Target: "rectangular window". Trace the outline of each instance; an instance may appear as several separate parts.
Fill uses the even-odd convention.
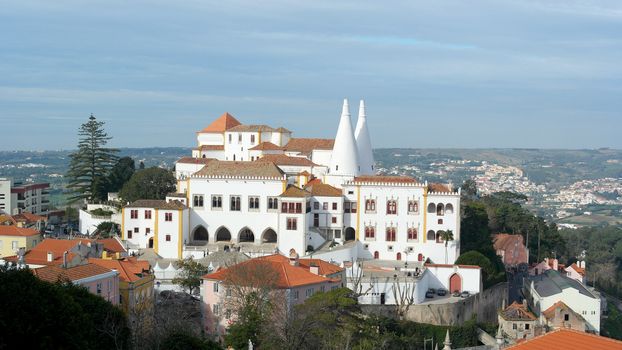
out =
[[[323,210],[326,210],[324,211],[328,210],[328,202],[323,202]]]
[[[222,209],[222,196],[220,195],[212,195],[212,209]]]
[[[356,202],[350,202],[350,212],[353,213],[357,213],[357,209],[358,203]]]
[[[97,294],[101,294],[102,290],[102,283],[97,283],[97,287],[96,285],[97,290]]]
[[[204,205],[204,196],[202,195],[194,195],[193,198],[193,206],[196,207],[203,207]]]
[[[249,196],[249,210],[257,211],[260,209],[259,206],[259,197],[255,196],[251,196],[250,198]]]
[[[386,231],[386,241],[395,241],[396,239],[396,231],[394,227],[388,227]]]
[[[569,321],[569,314],[564,314],[564,321]]]
[[[295,203],[295,212],[299,214],[302,213],[302,203]]]
[[[173,214],[171,213],[165,213],[165,221],[170,222],[172,221],[172,218]]]
[[[151,210],[145,210],[144,215],[146,220],[147,219],[151,219]]]
[[[414,214],[418,213],[418,202],[414,200],[409,200],[408,203],[408,213],[410,214]]]
[[[313,205],[313,209],[315,210],[319,210],[320,207],[319,206],[320,203],[318,202],[314,202]]]
[[[18,249],[18,241],[12,241],[12,250],[15,251]]]
[[[146,231],[146,235],[147,235],[151,233],[151,229],[148,227],[147,226],[145,233]]]
[[[171,235],[166,235],[166,241],[169,242],[171,241]]]
[[[286,224],[287,230],[297,230],[297,218],[287,218],[287,222]]]
[[[214,293],[218,293],[219,291],[219,283],[215,282],[214,281],[213,287],[213,291]]]
[[[513,329],[516,330],[517,328],[517,324],[515,323],[513,323]]]
[[[268,197],[268,210],[278,210],[278,198],[276,197]]]
[[[336,224],[337,222],[337,217],[335,216],[334,215],[331,219],[332,224]]]
[[[332,210],[337,210],[337,202],[333,202],[332,205]]]
[[[238,134],[238,143],[241,143],[242,141],[242,134],[240,134],[242,133]]]
[[[241,197],[239,196],[231,196],[230,199],[230,210],[233,211],[240,211],[241,209]]]
[[[525,329],[528,330],[530,329],[530,326],[527,322],[525,325]]]
[[[127,233],[127,237],[128,239],[132,239],[132,233],[134,233],[130,230],[128,230]]]
[[[299,291],[297,290],[295,290],[293,294],[295,300],[299,299]]]
[[[138,210],[130,210],[131,218],[132,219],[137,219],[138,217]]]
[[[387,215],[393,215],[397,214],[397,201],[395,200],[388,200],[387,203]]]
[[[232,134],[228,134],[228,141],[230,145],[232,142]]]
[[[251,144],[254,144],[255,142],[255,136],[253,133],[250,137],[251,141]]]
[[[139,228],[137,227],[134,228],[134,233],[139,233]]]

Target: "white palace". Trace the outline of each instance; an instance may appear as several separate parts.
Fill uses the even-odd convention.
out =
[[[216,251],[239,250],[253,256],[272,254],[277,251],[286,255],[292,249],[301,254],[339,262],[361,259],[420,261],[428,259],[437,264],[453,264],[459,253],[460,239],[460,192],[444,184],[429,184],[410,177],[376,175],[364,104],[361,100],[356,128],[352,127],[348,103],[345,99],[335,139],[295,138],[289,129],[255,124],[243,124],[227,112],[197,133],[198,145],[189,157],[182,158],[176,162],[177,193],[170,194],[165,200],[140,200],[124,206],[122,216],[122,238],[133,249],[152,248],[162,258],[177,259],[192,255],[198,257]],[[441,232],[451,230],[454,239],[446,243],[441,239]]]

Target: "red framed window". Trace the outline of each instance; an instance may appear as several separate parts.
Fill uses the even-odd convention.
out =
[[[333,216],[331,219],[332,224],[336,224],[337,222],[337,217]]]
[[[388,200],[387,203],[387,215],[393,215],[397,214],[397,201],[395,200]]]
[[[151,219],[151,210],[145,210],[145,211],[144,215],[145,219]]]
[[[166,235],[166,239],[165,237],[166,241],[171,241],[171,235]]]
[[[170,222],[172,221],[172,213],[165,213],[165,221]]]
[[[367,226],[366,228],[365,226],[365,238],[375,238],[375,227],[371,226]]]
[[[337,206],[337,202],[333,202],[332,205],[332,210],[337,210],[338,204]]]
[[[386,241],[396,241],[396,232],[395,228],[391,227],[388,227],[386,231]]]
[[[297,230],[297,218],[287,218],[287,220],[286,224],[287,230]]]
[[[408,228],[407,232],[408,236],[408,240],[416,240],[417,238],[417,230],[414,228]]]
[[[137,219],[138,217],[138,210],[130,210],[131,219]]]

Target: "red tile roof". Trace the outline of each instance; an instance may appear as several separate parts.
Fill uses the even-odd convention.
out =
[[[582,276],[585,276],[585,269],[580,267],[575,263],[574,263],[568,268],[572,268],[573,269]]]
[[[261,271],[260,273],[265,273],[262,269],[267,269],[275,273],[277,277],[275,283],[277,288],[285,289],[300,286],[330,282],[337,282],[337,280],[314,274],[310,270],[311,263],[315,263],[319,265],[320,275],[324,271],[328,272],[327,275],[339,272],[343,269],[337,267],[333,268],[325,265],[318,262],[319,259],[300,259],[298,267],[291,265],[289,258],[277,254],[253,259],[238,264],[231,268],[224,269],[203,276],[204,279],[224,281],[228,279],[228,275],[237,268],[247,269],[252,273],[253,270]]]
[[[256,161],[252,162],[232,161],[213,161],[206,165],[200,170],[193,175],[196,176],[213,176],[218,177],[222,176],[233,177],[257,177],[282,178],[284,173],[273,163],[269,162],[260,162]]]
[[[53,265],[43,267],[32,270],[33,274],[42,280],[53,283],[60,281],[75,281],[108,273],[110,273],[112,270],[98,265],[89,263],[89,264],[80,265],[69,268],[64,268]]]
[[[335,197],[341,197],[343,193],[341,189],[336,188],[327,184],[319,183],[311,183],[306,185],[304,189],[310,192],[312,196]]]
[[[39,221],[47,221],[46,217],[33,214],[31,213],[25,212],[13,216],[16,222],[35,223]]]
[[[501,233],[493,236],[494,247],[495,251],[504,250],[504,264],[515,265],[522,263],[528,263],[528,256],[526,248],[524,244],[522,235],[518,234],[514,235],[510,234]]]
[[[183,157],[178,160],[177,159],[177,163],[188,164],[207,164],[215,160],[216,159],[208,158],[201,158],[187,157]]]
[[[314,150],[332,150],[334,146],[334,139],[305,138],[291,138],[287,144],[284,147],[286,151],[299,152],[305,154],[310,154]]]
[[[10,225],[0,225],[0,235],[3,236],[11,236],[28,237],[38,235],[40,234],[39,231],[33,229],[27,228],[20,228],[16,226]]]
[[[202,145],[196,148],[195,149],[195,150],[206,151],[219,151],[224,150],[224,145]]]
[[[104,247],[104,250],[115,253],[122,253],[126,252],[126,250],[123,246],[117,239],[113,238],[109,238],[105,239],[99,239],[95,242],[100,243],[102,243]]]
[[[241,124],[237,119],[227,112],[226,112],[219,117],[219,118],[214,121],[200,132],[211,132],[220,133],[230,129]]]
[[[620,341],[592,334],[569,329],[562,328],[552,332],[530,339],[508,348],[516,350],[566,350],[570,349],[577,350],[607,350],[622,349],[622,341]]]
[[[261,143],[249,149],[250,150],[283,150],[283,147],[281,147],[273,143],[269,142],[261,142]]]
[[[428,191],[433,192],[452,192],[448,185],[444,184],[436,183],[432,183],[428,184]]]
[[[312,167],[317,165],[310,160],[304,157],[296,157],[288,156],[284,154],[266,154],[257,160],[256,162],[269,162],[273,163],[277,165],[290,166],[307,166]]]
[[[289,185],[286,189],[280,196],[281,197],[297,198],[301,198],[309,196],[310,194],[311,193],[306,190],[302,189],[294,185]]]
[[[127,282],[134,282],[143,278],[143,274],[148,274],[150,270],[150,264],[146,261],[140,261],[135,258],[128,258],[116,260],[117,259],[97,259],[91,258],[88,262],[111,270],[116,270],[119,274],[120,280]]]
[[[500,311],[501,316],[506,320],[532,320],[530,321],[536,320],[536,316],[528,310],[526,306],[515,301],[504,310]]]

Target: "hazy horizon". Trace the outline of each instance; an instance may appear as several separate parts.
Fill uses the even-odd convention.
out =
[[[365,98],[373,148],[453,148],[622,149],[622,2],[611,0],[512,0],[434,1],[401,1],[389,4],[368,1],[320,1],[294,4],[284,1],[253,2],[241,0],[226,2],[202,1],[94,1],[87,4],[77,0],[6,2],[0,9],[0,121],[7,130],[0,139],[0,150],[29,149],[45,150],[72,149],[77,145],[77,129],[92,113],[106,124],[112,147],[193,147],[196,142],[195,134],[227,110],[243,123],[288,127],[296,137],[335,137],[343,97],[350,100],[352,119],[356,122],[358,99]]]

